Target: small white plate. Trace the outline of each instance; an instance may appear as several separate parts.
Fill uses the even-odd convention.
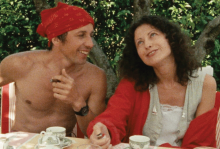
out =
[[[70,139],[65,137],[61,142],[61,147],[67,147],[74,143],[76,143],[76,142]]]
[[[60,143],[60,145],[62,148],[67,147],[69,147],[71,144],[76,143],[75,141],[68,138],[64,138]],[[39,149],[39,146],[37,145],[36,144],[35,149]]]
[[[62,147],[53,146],[51,147],[48,146],[47,148],[46,146],[41,148],[50,149],[61,149]],[[35,149],[40,149],[38,145],[35,145]]]
[[[16,149],[12,146],[9,146],[5,149]]]

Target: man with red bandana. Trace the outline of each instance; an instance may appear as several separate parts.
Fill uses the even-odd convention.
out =
[[[86,61],[87,57],[93,46],[92,38],[94,30],[94,21],[90,15],[83,9],[75,6],[71,6],[64,3],[59,2],[57,7],[45,10],[41,12],[41,17],[42,23],[38,26],[37,31],[41,36],[48,38],[48,42],[49,50],[40,50],[16,53],[5,58],[0,65],[0,86],[2,86],[15,81],[16,106],[15,121],[11,131],[21,131],[38,133],[51,126],[62,126],[66,128],[66,132],[69,137],[76,123],[77,122],[82,132],[86,135],[86,130],[89,122],[102,112],[104,111],[105,107],[106,87],[107,89],[106,76],[103,70],[92,64]]]

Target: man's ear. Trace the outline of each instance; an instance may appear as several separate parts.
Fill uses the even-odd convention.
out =
[[[52,38],[51,42],[52,42],[54,46],[60,46],[58,45],[62,42],[57,38],[59,37],[56,37]]]

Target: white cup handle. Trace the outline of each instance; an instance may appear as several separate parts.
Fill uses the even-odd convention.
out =
[[[41,137],[46,133],[45,131],[41,131],[40,133]]]

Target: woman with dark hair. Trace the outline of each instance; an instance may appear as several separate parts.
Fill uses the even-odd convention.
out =
[[[181,31],[180,27],[166,19],[158,16],[144,16],[131,26],[125,40],[126,44],[120,64],[120,69],[119,69],[121,80],[114,95],[110,99],[106,110],[91,122],[87,130],[87,133],[93,143],[102,146],[102,148],[109,148],[113,145],[123,142],[128,142],[131,135],[147,135],[150,139],[150,145],[159,146],[163,144],[168,143],[172,146],[192,147],[199,146],[215,146],[215,128],[217,112],[214,108],[215,101],[216,85],[215,79],[211,76],[197,71],[201,66],[195,59],[195,55],[192,49],[190,38]],[[107,136],[101,139],[96,138],[101,133]],[[204,133],[198,133],[200,129]]]

